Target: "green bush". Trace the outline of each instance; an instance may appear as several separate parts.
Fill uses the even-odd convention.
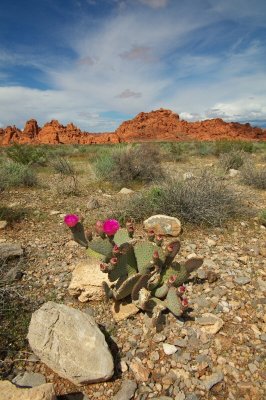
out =
[[[122,220],[132,217],[137,221],[141,221],[155,213],[170,215],[181,219],[182,221],[197,224],[204,224],[218,226],[229,218],[239,215],[247,211],[246,207],[242,204],[242,198],[231,189],[224,180],[220,180],[216,176],[209,172],[203,171],[199,176],[188,180],[171,180],[162,185],[151,189],[151,190],[139,193],[129,199],[131,201],[125,200],[125,204],[121,204],[116,216]]]
[[[222,168],[226,171],[229,171],[230,169],[234,169],[238,170],[241,166],[242,167],[246,159],[246,156],[243,150],[236,150],[238,151],[233,151],[226,153],[221,153],[219,157],[219,163]]]
[[[46,148],[29,145],[13,144],[15,145],[10,146],[6,151],[8,158],[15,162],[25,165],[31,164],[44,165],[46,164],[48,156],[48,152]]]
[[[242,151],[248,153],[252,153],[253,151],[253,142],[249,141],[233,140],[235,141],[229,140],[224,139],[222,140],[217,140],[214,145],[214,154],[218,156],[222,153],[227,153],[235,151]]]
[[[265,209],[261,211],[259,215],[259,221],[262,225],[266,226],[266,209]]]
[[[17,187],[22,186],[31,187],[37,185],[37,178],[35,173],[30,166],[21,164],[19,163],[10,161],[0,167],[0,191],[10,187]]]
[[[59,157],[54,160],[53,159],[50,163],[55,172],[59,173],[63,175],[71,175],[75,174],[75,170],[73,165],[66,159],[62,157]]]
[[[257,167],[251,161],[247,161],[243,166],[241,169],[241,179],[244,184],[254,187],[258,189],[266,189],[266,168],[265,166]]]
[[[97,176],[111,182],[115,185],[124,185],[130,182],[138,182],[149,183],[161,179],[163,176],[163,172],[161,168],[160,161],[161,154],[160,153],[159,148],[151,144],[140,144],[135,146],[119,147],[98,158],[94,164],[94,168]]]

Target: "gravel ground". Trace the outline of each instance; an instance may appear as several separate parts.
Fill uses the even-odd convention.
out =
[[[25,343],[13,356],[8,355],[5,361],[10,363],[9,379],[24,370],[44,373],[47,381],[54,383],[58,395],[82,390],[90,399],[110,399],[120,390],[122,382],[126,387],[131,384],[128,380],[136,382],[134,399],[143,400],[152,398],[181,400],[214,399],[258,400],[265,398],[266,390],[265,352],[266,330],[265,296],[266,288],[265,272],[266,246],[266,229],[255,219],[230,222],[224,228],[205,228],[185,226],[182,238],[181,259],[193,253],[204,256],[204,265],[186,285],[189,308],[184,318],[176,319],[171,314],[165,315],[165,324],[153,327],[149,315],[140,312],[128,320],[116,322],[111,317],[109,304],[93,302],[82,304],[68,295],[67,289],[75,262],[86,258],[85,252],[71,240],[69,232],[62,222],[64,213],[76,212],[86,215],[89,222],[91,213],[85,209],[92,192],[84,192],[81,198],[59,196],[47,186],[34,190],[12,190],[2,194],[2,203],[14,208],[28,208],[29,215],[19,222],[9,224],[0,233],[0,240],[20,243],[25,250],[23,265],[24,276],[15,286],[25,298],[31,312],[48,299],[82,309],[94,316],[97,322],[108,336],[109,343],[116,362],[116,373],[111,381],[77,388],[48,369],[44,364],[32,359],[31,351]],[[100,201],[102,213],[111,203],[119,201],[118,195],[110,197],[94,191],[94,196]],[[251,201],[264,208],[265,193],[257,191],[258,195]],[[209,270],[214,273],[214,279],[207,279]],[[128,400],[130,395],[124,395],[123,399]]]

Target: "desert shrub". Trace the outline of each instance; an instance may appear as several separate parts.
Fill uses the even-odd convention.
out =
[[[229,171],[230,169],[234,169],[238,170],[241,166],[242,167],[245,161],[246,157],[245,153],[241,150],[237,150],[239,151],[231,151],[227,153],[221,153],[219,157],[219,163],[222,168],[226,171]]]
[[[217,140],[214,145],[214,154],[218,156],[222,153],[226,153],[236,151],[242,151],[248,153],[252,153],[253,151],[253,143],[249,141],[233,140],[235,141],[229,140],[224,139],[222,140]]]
[[[266,189],[266,166],[257,167],[250,161],[245,162],[245,163],[241,169],[241,179],[244,184],[254,187],[258,189]]]
[[[209,156],[207,155],[213,154],[213,144],[212,142],[202,141],[198,141],[193,143],[193,148],[194,146],[193,153],[194,155],[205,156]]]
[[[75,174],[75,170],[73,165],[66,159],[62,157],[58,157],[53,160],[50,163],[55,172],[64,175],[71,175]]]
[[[110,171],[112,171],[114,167],[115,163],[113,154],[109,152],[105,153],[107,154],[103,154],[96,157],[95,162],[94,160],[93,168],[97,177],[104,180],[108,180],[110,176]]]
[[[180,161],[184,159],[184,145],[183,143],[175,142],[166,142],[161,145],[162,153],[163,158],[168,161]]]
[[[160,152],[157,146],[147,144],[142,144],[142,145],[122,147],[116,149],[104,155],[97,159],[94,165],[95,171],[97,176],[110,181],[114,184],[119,185],[127,184],[133,181],[148,183],[160,179],[163,175],[160,163]]]
[[[117,216],[122,220],[131,217],[138,221],[140,221],[155,213],[171,215],[180,218],[183,222],[187,222],[197,224],[204,224],[218,226],[222,224],[227,219],[246,212],[246,209],[237,193],[232,190],[224,180],[220,180],[216,176],[209,172],[203,171],[199,176],[188,180],[171,180],[148,191],[140,193],[130,198],[130,202],[120,205],[120,209],[117,212]]]
[[[35,173],[30,166],[21,164],[19,163],[10,161],[0,167],[0,191],[10,187],[17,187],[22,186],[31,187],[37,185],[37,177]]]
[[[45,165],[47,161],[48,155],[47,149],[40,147],[29,145],[14,144],[7,149],[6,153],[9,159],[13,161],[24,165],[33,164],[41,165]]]
[[[262,225],[266,226],[266,209],[265,209],[261,211],[259,215],[259,221]]]

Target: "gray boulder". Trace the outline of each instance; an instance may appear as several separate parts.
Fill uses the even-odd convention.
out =
[[[53,302],[46,302],[40,309],[33,313],[29,328],[28,336],[29,344],[36,355],[49,367],[61,376],[67,379],[77,385],[96,382],[106,381],[112,377],[114,370],[113,359],[103,334],[99,329],[93,317],[80,311],[61,304],[57,304]]]
[[[15,243],[3,242],[4,243],[0,243],[0,259],[4,260],[5,259],[12,257],[22,256],[23,254],[23,250],[20,245]]]

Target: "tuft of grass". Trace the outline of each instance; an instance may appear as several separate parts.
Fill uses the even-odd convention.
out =
[[[35,173],[30,166],[21,164],[19,163],[10,161],[5,164],[0,166],[0,191],[10,187],[17,187],[21,186],[32,187],[37,185],[37,177]]]
[[[266,226],[266,209],[265,209],[261,211],[259,215],[259,222],[264,226]]]
[[[231,151],[227,153],[221,153],[219,157],[219,164],[225,171],[229,171],[230,169],[234,169],[238,170],[241,166],[242,167],[246,159],[246,155],[243,150],[239,150],[235,151]]]
[[[116,186],[126,185],[130,182],[150,183],[160,179],[163,177],[163,173],[160,162],[161,154],[158,147],[151,144],[139,144],[139,145],[123,147],[118,147],[115,151],[113,150],[98,158],[94,164],[94,168],[96,176],[109,181]]]
[[[7,154],[8,158],[17,163],[19,163],[25,165],[33,164],[36,165],[46,165],[48,157],[48,152],[46,148],[41,146],[35,146],[24,144],[13,144],[13,145],[9,147],[6,151],[6,156]]]
[[[123,221],[130,217],[140,221],[154,214],[165,214],[179,218],[184,222],[196,224],[204,224],[216,226],[220,226],[228,219],[244,214],[247,210],[243,203],[242,198],[223,180],[208,171],[202,171],[199,176],[187,181],[181,180],[172,180],[165,182],[162,186],[157,186],[148,191],[141,192],[132,197],[123,204],[121,204],[120,209],[116,211],[116,217]]]
[[[235,140],[234,141],[230,140],[222,139],[224,140],[217,140],[214,145],[214,153],[217,157],[218,156],[223,153],[227,153],[235,151],[242,151],[248,153],[252,153],[254,150],[253,142],[249,141]]]
[[[241,179],[244,184],[254,187],[258,189],[266,189],[266,166],[257,167],[255,164],[250,161],[247,161],[243,166],[241,169]]]
[[[75,174],[75,170],[73,164],[72,164],[66,159],[62,157],[58,157],[50,163],[55,172],[64,175],[71,175]]]

